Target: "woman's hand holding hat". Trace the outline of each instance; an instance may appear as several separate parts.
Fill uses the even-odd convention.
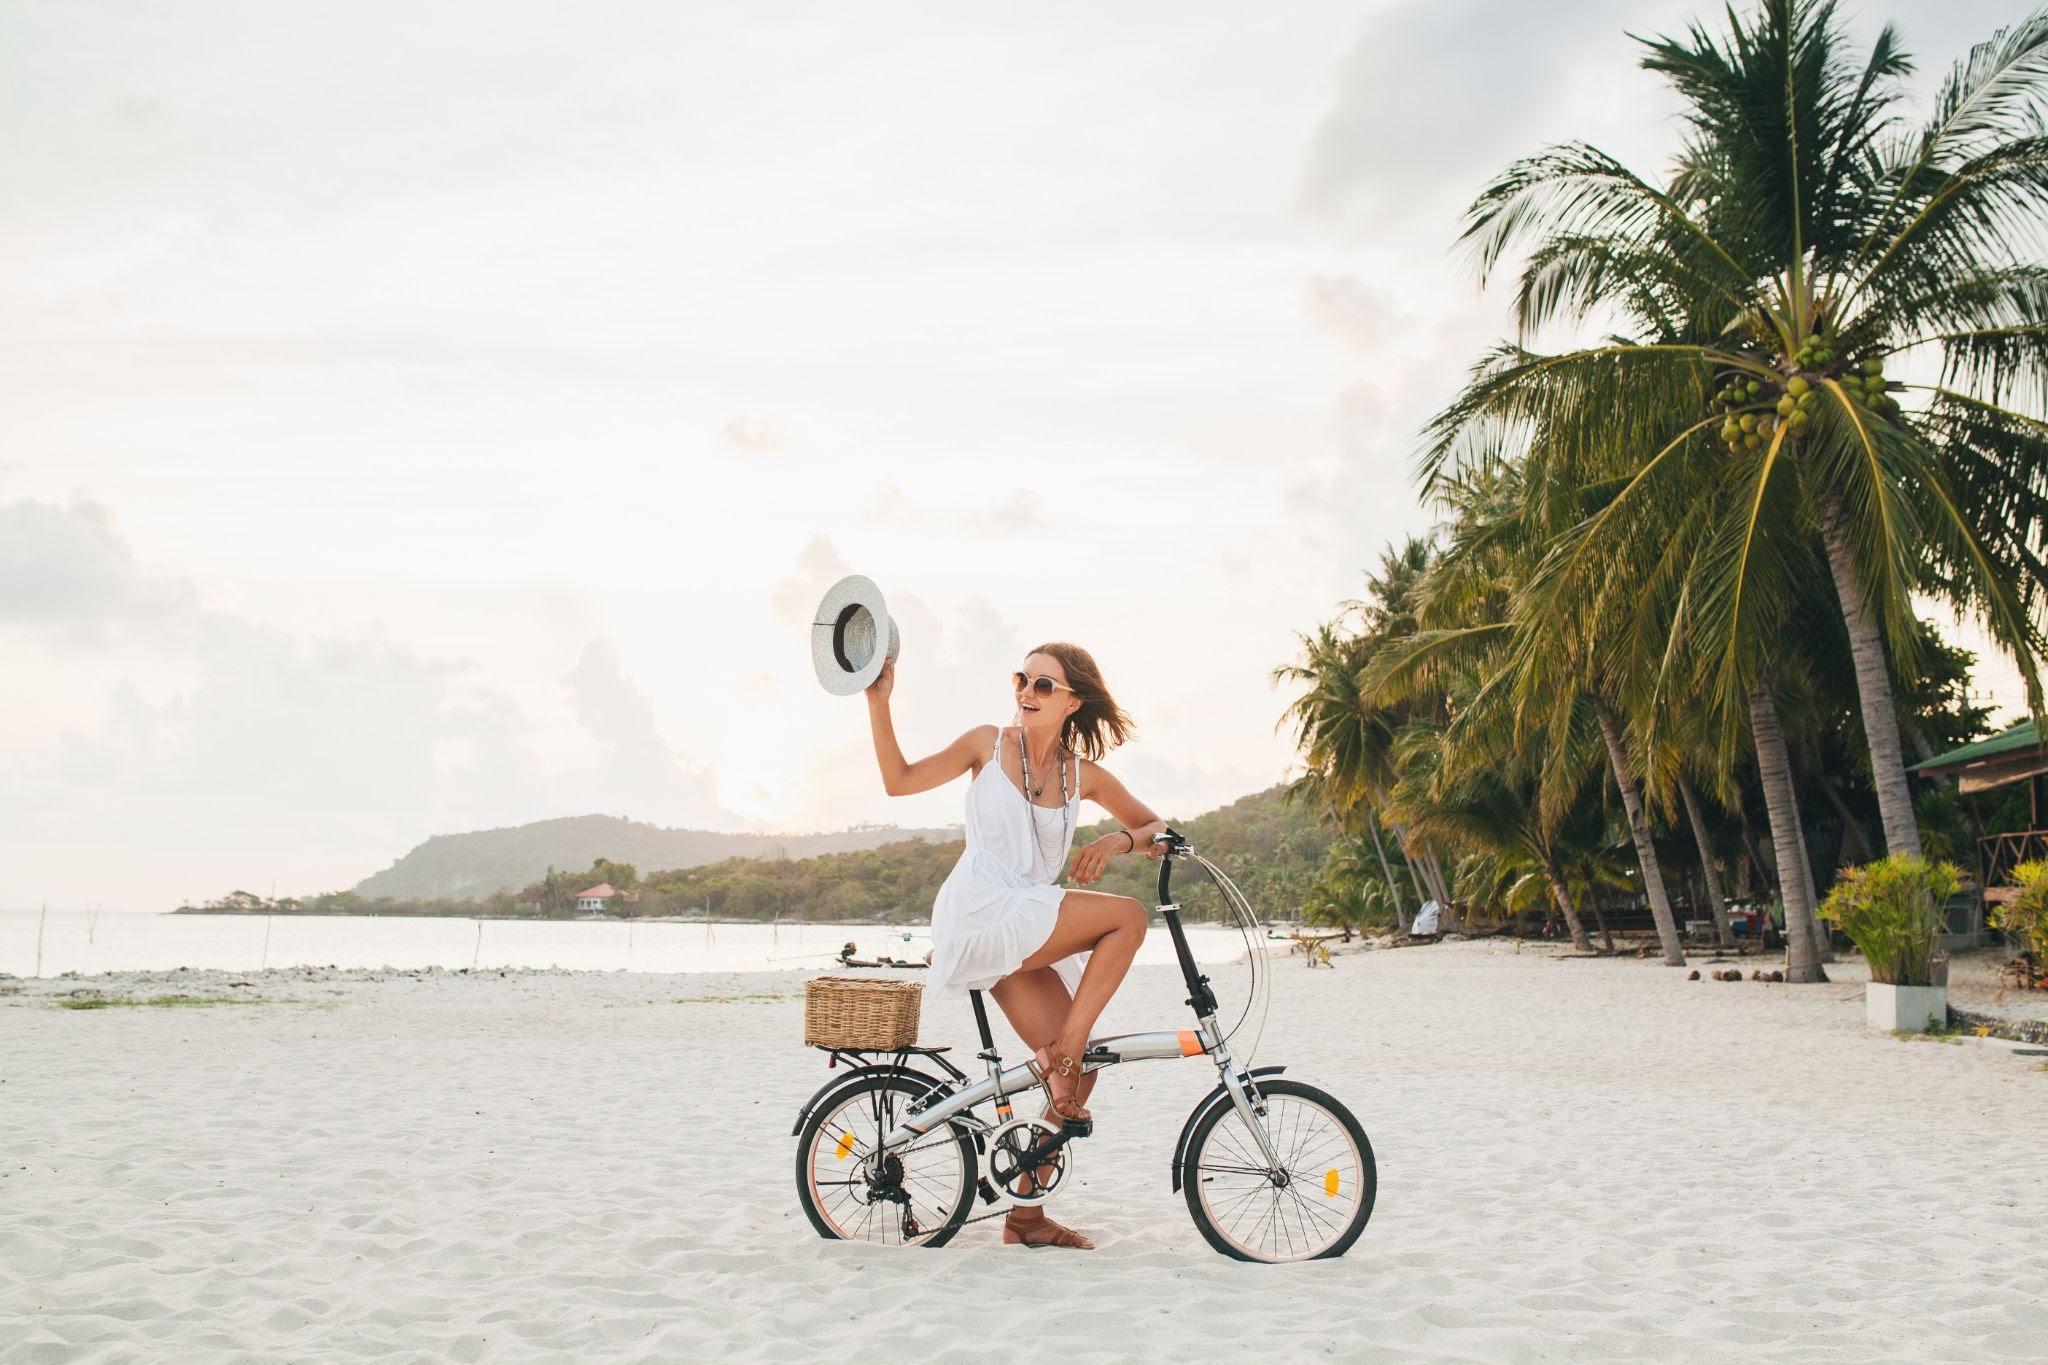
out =
[[[893,691],[894,675],[896,661],[893,657],[885,660],[881,669],[874,681],[867,686],[864,690],[872,701],[887,703]]]

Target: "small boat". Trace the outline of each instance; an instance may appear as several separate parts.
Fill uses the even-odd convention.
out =
[[[884,954],[878,954],[874,959],[861,959],[855,956],[858,950],[856,944],[848,941],[836,956],[835,961],[843,968],[858,968],[926,969],[929,964],[921,960],[899,960]]]

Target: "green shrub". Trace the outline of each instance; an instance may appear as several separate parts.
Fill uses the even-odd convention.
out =
[[[2036,963],[2048,962],[2048,862],[2030,861],[2019,864],[2014,870],[2014,881],[2019,891],[2014,899],[1991,909],[1988,916],[1989,922],[2015,942],[2016,947],[2029,953]]]
[[[1955,866],[1907,855],[1894,855],[1847,871],[1826,897],[1818,913],[1840,927],[1867,959],[1873,982],[1903,985],[1932,985],[1932,966],[1945,923],[1946,900],[1961,886],[1962,876]]]

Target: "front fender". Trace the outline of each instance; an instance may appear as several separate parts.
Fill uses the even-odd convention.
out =
[[[878,1074],[902,1075],[940,1093],[951,1093],[950,1086],[944,1079],[907,1066],[885,1064],[855,1067],[829,1080],[803,1105],[791,1130],[791,1136],[799,1135],[811,1112],[834,1091],[846,1085],[864,1080]]]
[[[1218,1101],[1229,1103],[1228,1092],[1220,1082],[1192,1110],[1182,1128],[1174,1150],[1171,1172],[1172,1189],[1177,1193],[1182,1187],[1181,1172],[1187,1147],[1197,1121]],[[1257,1068],[1241,1074],[1246,1077],[1276,1074],[1286,1071],[1284,1064]]]

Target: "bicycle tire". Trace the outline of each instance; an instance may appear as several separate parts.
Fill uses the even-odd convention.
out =
[[[1377,1193],[1376,1163],[1369,1140],[1352,1111],[1326,1092],[1301,1082],[1275,1078],[1256,1083],[1279,1130],[1270,1134],[1290,1164],[1286,1186],[1250,1168],[1256,1146],[1227,1095],[1214,1100],[1195,1123],[1183,1158],[1182,1187],[1192,1219],[1207,1242],[1220,1253],[1243,1261],[1274,1262],[1333,1258],[1342,1255],[1358,1240],[1371,1216]],[[1242,1228],[1246,1216],[1257,1226],[1271,1225],[1288,1244],[1290,1254],[1248,1245]],[[1306,1130],[1299,1115],[1284,1113],[1292,1108],[1304,1114],[1320,1111],[1341,1135],[1343,1142]],[[1272,1189],[1271,1215],[1261,1223],[1260,1180]],[[1222,1225],[1229,1208],[1225,1200],[1242,1202],[1230,1227]],[[1306,1167],[1312,1163],[1329,1183],[1324,1187]],[[1300,1230],[1301,1254],[1291,1254],[1295,1230]],[[1309,1178],[1307,1199],[1293,1188]],[[1321,1201],[1313,1193],[1320,1187],[1328,1191]],[[1234,1182],[1219,1195],[1219,1182]]]
[[[893,1245],[944,1246],[959,1231],[977,1187],[978,1167],[972,1134],[958,1123],[919,1139],[912,1148],[922,1151],[952,1151],[957,1157],[957,1191],[947,1191],[930,1176],[912,1176],[922,1182],[931,1217],[928,1230],[913,1238],[903,1238],[899,1221],[893,1240],[890,1234],[891,1209],[875,1219],[875,1181],[866,1176],[864,1164],[851,1159],[873,1149],[883,1133],[902,1121],[910,1101],[931,1095],[933,1086],[900,1074],[884,1074],[832,1091],[812,1112],[799,1135],[795,1171],[799,1198],[814,1229],[826,1240],[866,1241]],[[843,1193],[836,1197],[823,1193],[818,1173],[840,1169],[847,1171],[843,1182],[834,1182]],[[833,1149],[829,1161],[821,1143]],[[859,1218],[861,1209],[871,1211],[866,1219]]]

